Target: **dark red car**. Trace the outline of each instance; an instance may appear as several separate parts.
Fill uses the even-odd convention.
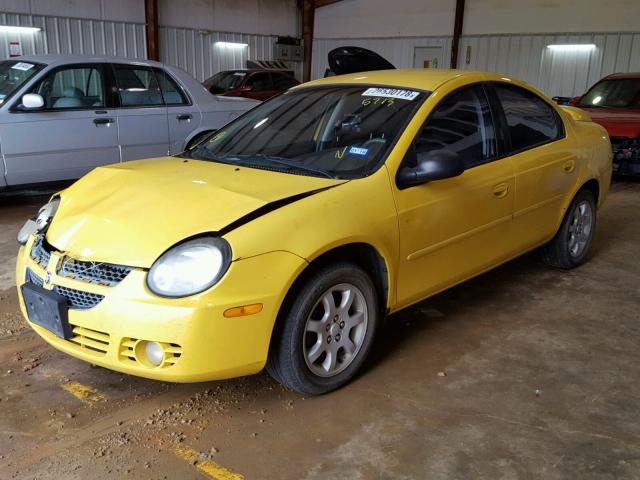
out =
[[[640,176],[640,73],[618,73],[607,76],[594,85],[582,97],[576,97],[571,100],[572,104],[589,112],[593,121],[603,126],[609,134],[613,149],[613,171],[618,174]]]
[[[213,95],[244,97],[259,100],[266,100],[300,83],[291,74],[286,71],[272,70],[258,70],[245,69],[241,70],[232,70],[219,72],[202,83]]]

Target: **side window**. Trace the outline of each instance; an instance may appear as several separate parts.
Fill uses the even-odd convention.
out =
[[[183,91],[178,86],[174,80],[164,70],[155,70],[156,76],[166,105],[185,105],[189,103]]]
[[[247,81],[247,85],[253,86],[253,91],[266,91],[273,90],[271,81],[270,74],[265,72],[266,73],[259,73],[252,75]]]
[[[274,86],[274,90],[286,90],[296,85],[297,85],[297,81],[288,75],[280,73],[272,73],[272,77]]]
[[[495,90],[504,112],[511,141],[511,152],[517,152],[553,141],[563,137],[564,133],[561,120],[553,108],[535,94],[519,87],[508,85],[494,84]]]
[[[116,82],[121,106],[126,107],[135,107],[163,106],[164,102],[157,79],[152,69],[144,67],[134,67],[126,65],[116,65],[114,67]]]
[[[98,67],[88,66],[75,66],[55,71],[46,77],[32,89],[32,93],[38,93],[43,97],[45,108],[54,110],[69,109],[82,109],[103,108],[105,104],[104,83],[102,69]]]
[[[421,154],[442,149],[452,151],[460,155],[464,161],[466,169],[488,162],[496,157],[496,139],[490,111],[489,104],[482,88],[478,86],[464,88],[448,96],[435,108],[415,140],[416,153]]]

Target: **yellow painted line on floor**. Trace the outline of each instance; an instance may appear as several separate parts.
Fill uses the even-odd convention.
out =
[[[194,465],[199,470],[215,480],[244,480],[244,476],[233,472],[221,466],[212,460],[202,459],[199,458],[199,452],[189,447],[176,447],[174,453],[180,458]]]
[[[105,400],[105,396],[100,393],[94,389],[81,384],[77,382],[70,382],[61,385],[61,388],[74,396],[78,399],[82,401],[87,403],[96,402],[100,401]]]

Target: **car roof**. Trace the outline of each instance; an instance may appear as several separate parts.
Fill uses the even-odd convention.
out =
[[[640,72],[628,72],[624,73],[614,73],[603,78],[605,79],[640,79]]]
[[[314,86],[331,85],[348,83],[359,84],[368,84],[381,85],[402,88],[411,88],[432,91],[448,81],[458,78],[466,78],[470,81],[504,80],[516,83],[522,83],[503,75],[494,73],[451,69],[428,69],[398,69],[360,72],[351,74],[328,77],[303,84],[295,88]]]
[[[121,63],[159,67],[163,67],[162,63],[151,60],[110,56],[92,55],[27,55],[11,59],[14,60],[41,63],[54,66],[80,62],[109,63]]]

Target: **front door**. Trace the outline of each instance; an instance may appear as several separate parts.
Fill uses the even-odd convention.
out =
[[[40,94],[44,100],[44,108],[32,111],[21,109],[19,99],[12,107],[8,116],[9,121],[0,125],[0,135],[2,139],[2,152],[6,167],[6,179],[8,185],[57,181],[78,178],[97,166],[119,162],[117,118],[113,109],[107,107],[105,85],[104,64],[77,64],[58,68],[45,74],[42,80],[36,83],[28,92]]]
[[[113,64],[120,106],[117,115],[122,161],[169,155],[170,150],[169,145],[169,129],[167,115],[167,111],[156,75],[151,68],[137,65]]]
[[[482,86],[460,88],[448,96],[436,107],[417,136],[404,161],[410,166],[422,154],[439,150],[448,150],[459,154],[464,161],[466,169],[462,175],[396,191],[399,220],[400,244],[398,287],[398,306],[404,306],[450,286],[494,265],[508,256],[514,196],[514,176],[510,159],[498,159],[497,143],[488,102]]]

